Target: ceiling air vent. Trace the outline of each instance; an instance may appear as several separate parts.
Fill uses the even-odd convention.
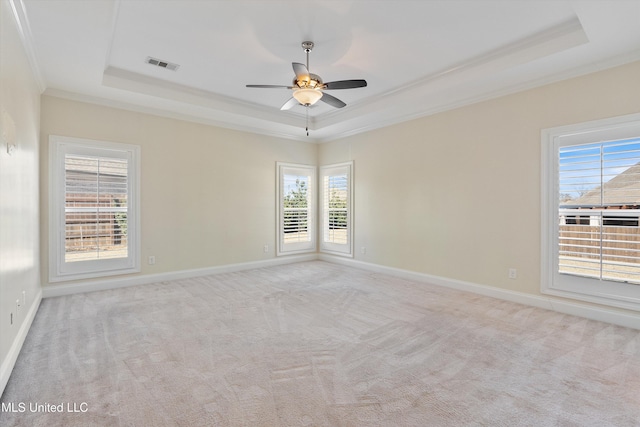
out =
[[[175,71],[180,67],[180,65],[166,61],[161,60],[156,58],[148,57],[147,57],[145,62],[149,64],[153,65],[170,70]]]

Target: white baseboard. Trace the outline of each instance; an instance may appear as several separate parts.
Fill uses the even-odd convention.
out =
[[[265,260],[233,264],[197,269],[185,270],[163,273],[135,276],[113,279],[105,279],[94,281],[82,281],[60,285],[53,285],[43,286],[43,298],[55,297],[79,293],[113,289],[138,285],[191,278],[215,274],[234,272],[246,270],[300,262],[318,260],[317,254],[312,254],[296,255],[281,257]]]
[[[320,253],[318,259],[325,261],[401,278],[414,281],[422,282],[464,291],[522,304],[586,318],[636,329],[640,329],[640,314],[627,313],[616,310],[573,302],[546,296],[533,295],[516,291],[502,289],[484,285],[416,272],[364,262],[342,257],[338,257]]]
[[[0,367],[0,397],[4,391],[23,345],[39,307],[42,297],[42,291],[39,291],[36,296],[24,319],[16,336],[11,346]]]
[[[315,254],[297,255],[258,261],[226,265],[221,266],[123,278],[94,281],[89,281],[60,285],[46,286],[37,294],[9,350],[0,367],[0,397],[6,386],[25,339],[37,312],[42,298],[54,297],[78,293],[111,289],[216,274],[233,272],[321,259],[320,260],[392,276],[469,292],[522,304],[636,329],[640,329],[640,314],[628,313],[602,307],[577,303],[547,296],[540,296],[432,275],[365,262],[339,256]]]
[[[265,260],[189,270],[95,281],[86,281],[61,285],[43,286],[42,297],[45,298],[125,287],[222,273],[226,273],[320,259],[325,261],[415,281],[437,285],[545,309],[636,329],[640,329],[640,314],[629,313],[603,307],[584,304],[550,296],[535,295],[422,273],[365,262],[339,256],[312,253],[303,255],[295,255]]]

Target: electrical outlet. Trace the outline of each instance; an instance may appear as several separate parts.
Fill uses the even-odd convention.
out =
[[[149,256],[148,259],[148,265],[155,265],[156,261],[155,256]]]
[[[20,308],[21,306],[20,301],[18,298],[16,301],[16,314],[17,316],[20,312]]]
[[[364,254],[362,255],[366,254],[366,247],[362,246],[364,247],[361,247],[361,254]]]
[[[269,251],[269,245],[267,244],[265,244],[263,248],[264,253],[268,253]]]
[[[517,277],[517,270],[514,268],[510,268],[508,271],[508,275],[509,279],[516,279]]]

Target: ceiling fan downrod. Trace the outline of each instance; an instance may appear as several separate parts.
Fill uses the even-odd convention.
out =
[[[309,68],[309,54],[313,48],[315,44],[311,41],[305,41],[301,44],[303,49],[306,54],[306,66],[308,70]]]
[[[305,41],[301,44],[303,49],[306,54],[306,65],[308,71],[309,69],[309,55],[315,44],[311,41]],[[309,105],[305,105],[306,113],[306,125],[305,129],[307,137],[309,136]]]

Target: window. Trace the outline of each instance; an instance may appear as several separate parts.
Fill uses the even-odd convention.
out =
[[[316,193],[315,186],[316,168],[311,166],[281,163],[277,163],[278,177],[277,181],[278,207],[278,224],[277,255],[315,251],[316,246],[315,231],[316,227],[315,220],[315,203]]]
[[[340,255],[353,256],[352,225],[352,162],[321,167],[320,171],[321,199],[321,233],[320,250]]]
[[[543,155],[542,242],[542,292],[615,306],[640,310],[640,190],[640,114],[546,130],[542,131]]]
[[[67,137],[50,136],[50,281],[58,281],[139,272],[139,175],[139,146],[87,140]]]

